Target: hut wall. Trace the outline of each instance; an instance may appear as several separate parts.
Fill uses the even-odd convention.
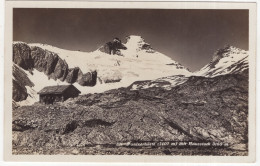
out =
[[[40,103],[51,104],[54,102],[57,102],[64,101],[64,98],[62,94],[47,94],[45,95],[40,95]]]
[[[67,100],[69,98],[73,98],[78,96],[79,94],[78,90],[73,87],[69,87],[63,94],[64,96],[64,100]]]
[[[55,102],[62,102],[68,99],[68,98],[72,98],[76,97],[81,93],[73,86],[71,86],[66,89],[66,90],[59,94],[51,93],[53,94],[40,94],[40,103],[49,104],[53,104]]]

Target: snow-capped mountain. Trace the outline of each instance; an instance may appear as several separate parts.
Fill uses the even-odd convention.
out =
[[[191,74],[194,76],[213,77],[221,75],[230,74],[238,74],[243,72],[244,71],[248,70],[248,55],[249,57],[248,51],[243,50],[232,46],[225,46],[224,48],[217,50],[214,54],[211,62],[203,67],[202,69]],[[165,89],[170,89],[187,81],[189,77],[190,76],[180,75],[171,75],[173,76],[168,76],[159,78],[154,80],[140,81],[135,82],[131,85],[131,89],[134,90],[144,89],[156,87],[161,87]]]
[[[32,80],[35,85],[30,91],[38,92],[42,88],[46,86],[61,84],[72,84],[78,88],[83,94],[104,92],[104,91],[121,87],[126,87],[132,84],[133,82],[143,80],[152,80],[167,76],[180,75],[190,76],[192,73],[185,67],[163,54],[155,50],[139,36],[127,36],[127,43],[123,43],[117,38],[101,47],[97,51],[89,52],[71,51],[44,44],[36,43],[32,43],[14,42],[13,46],[14,50],[13,56],[14,62],[19,68],[21,70],[26,73],[29,79]],[[38,96],[33,93],[28,96]],[[40,77],[42,81],[38,81]]]
[[[210,77],[214,77],[219,75],[240,73],[245,70],[248,69],[248,55],[249,57],[248,51],[243,50],[232,46],[225,46],[225,47],[216,51],[213,57],[211,62],[203,67],[202,69],[197,72],[195,72],[195,75],[202,76]]]
[[[165,55],[153,49],[150,44],[146,42],[141,36],[132,36],[126,37],[126,43],[122,43],[120,39],[116,38],[105,44],[95,51],[91,52],[72,51],[59,48],[47,44],[16,42],[13,43],[13,75],[14,93],[16,93],[14,102],[19,105],[25,105],[32,104],[38,100],[37,92],[46,86],[72,84],[80,90],[81,94],[94,93],[100,93],[112,89],[131,86],[131,90],[145,89],[153,87],[161,87],[166,89],[170,89],[187,81],[190,76],[194,76],[214,77],[219,75],[240,73],[248,69],[248,51],[243,50],[232,46],[227,46],[215,52],[212,61],[197,72],[192,73],[186,68],[177,62]],[[19,73],[25,77],[17,77]]]
[[[99,49],[93,52],[85,53],[87,52],[71,51],[57,48],[49,45],[37,44],[29,44],[30,47],[36,46],[49,51],[56,53],[60,58],[65,60],[68,64],[69,68],[74,67],[79,67],[83,73],[93,71],[97,71],[99,79],[101,83],[114,82],[126,82],[124,81],[131,82],[136,80],[140,80],[155,79],[161,77],[180,74],[185,75],[189,75],[191,74],[186,68],[170,58],[163,54],[153,50],[151,47],[149,48],[149,44],[145,43],[143,38],[139,36],[128,36],[127,39],[127,43],[123,44],[126,48],[111,48],[110,52],[120,51],[120,55],[115,53],[112,57],[108,52],[103,52]],[[115,38],[112,43],[117,43]]]

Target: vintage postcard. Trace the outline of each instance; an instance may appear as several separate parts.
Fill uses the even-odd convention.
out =
[[[102,162],[107,161],[118,162],[255,162],[255,124],[256,22],[256,3],[192,2],[46,2],[6,1],[5,62],[5,161],[87,161]]]

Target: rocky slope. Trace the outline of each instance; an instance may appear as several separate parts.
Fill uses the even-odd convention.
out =
[[[63,153],[67,149],[72,150],[67,154],[73,154],[74,150],[83,149],[82,154],[100,154],[100,151],[107,148],[104,147],[91,152],[89,146],[94,146],[100,144],[116,144],[120,142],[139,141],[199,141],[222,142],[228,143],[227,151],[223,150],[224,152],[216,155],[230,155],[235,152],[243,152],[243,156],[247,154],[248,132],[248,71],[244,71],[239,74],[231,74],[218,76],[211,78],[196,76],[189,77],[186,82],[171,88],[167,89],[159,87],[149,87],[145,89],[133,90],[132,86],[108,91],[101,93],[84,95],[77,98],[69,100],[64,103],[58,103],[52,106],[39,104],[21,107],[13,111],[13,152],[16,154],[29,154],[33,153],[48,154],[61,154],[57,149],[63,150]],[[168,154],[181,154],[170,149],[166,149]],[[123,151],[130,155],[131,148],[127,148]],[[199,150],[189,154],[202,154],[203,152]],[[104,152],[106,154],[114,154],[113,150]],[[214,150],[205,155],[214,155]],[[132,85],[137,85],[140,83],[136,82]],[[137,154],[142,153],[138,150]]]

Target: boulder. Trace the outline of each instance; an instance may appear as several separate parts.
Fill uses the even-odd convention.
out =
[[[78,77],[78,81],[77,82],[82,86],[95,86],[97,81],[97,72],[95,71],[91,72],[90,72],[83,74],[82,74]]]

